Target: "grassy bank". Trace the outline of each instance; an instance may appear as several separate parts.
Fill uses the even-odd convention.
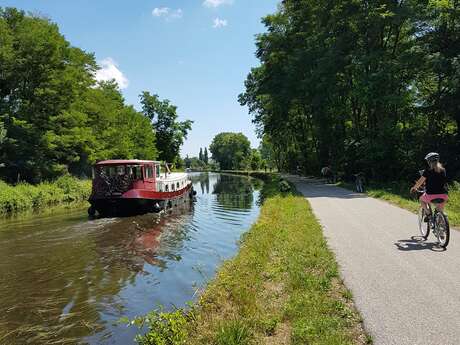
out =
[[[9,185],[0,180],[0,216],[5,216],[27,211],[35,211],[54,206],[81,202],[87,200],[91,192],[91,181],[87,180],[82,180],[69,176],[63,176],[55,181],[42,183],[37,185],[33,185],[22,183],[15,186]]]
[[[403,182],[393,182],[395,183],[381,184],[371,184],[365,186],[366,194],[372,197],[384,200],[415,213],[418,211],[419,203],[409,192],[411,185]],[[457,182],[453,182],[449,188],[449,201],[446,207],[446,211],[448,215],[451,225],[456,226],[460,226],[460,184]],[[340,186],[349,189],[354,189],[354,185],[345,183],[341,183]]]
[[[217,275],[211,282],[191,310],[178,310],[172,313],[153,312],[145,318],[137,319],[135,323],[149,326],[150,332],[138,338],[139,344],[204,344],[227,345],[266,344],[322,344],[326,345],[343,344],[364,344],[370,342],[362,328],[359,316],[353,307],[350,293],[345,288],[340,279],[336,262],[323,237],[322,230],[305,199],[287,192],[279,193],[280,180],[273,178],[266,185],[269,191],[257,222],[242,238],[240,250],[235,258],[224,263]]]

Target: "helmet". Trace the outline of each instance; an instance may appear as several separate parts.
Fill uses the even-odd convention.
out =
[[[435,162],[439,161],[440,157],[440,155],[439,154],[435,152],[430,152],[432,153],[427,154],[425,158],[426,161],[429,162]]]

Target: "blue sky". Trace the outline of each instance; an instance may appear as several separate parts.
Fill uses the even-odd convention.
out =
[[[54,0],[0,0],[0,7],[12,6],[47,16],[59,25],[61,31],[73,45],[94,53],[99,64],[104,67],[99,76],[117,78],[127,101],[139,108],[138,95],[144,90],[155,93],[177,105],[181,119],[190,119],[194,121],[193,129],[182,150],[182,154],[198,155],[199,148],[209,145],[215,134],[224,131],[244,132],[256,148],[258,143],[248,110],[237,103],[237,95],[244,90],[244,81],[251,67],[256,66],[254,35],[265,30],[259,19],[276,10],[278,0],[139,0],[132,1],[86,0],[71,1]]]

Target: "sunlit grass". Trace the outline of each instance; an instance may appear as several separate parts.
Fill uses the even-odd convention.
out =
[[[264,202],[259,219],[242,238],[240,250],[235,258],[225,262],[192,309],[183,313],[189,321],[185,327],[187,334],[186,344],[214,344],[218,345],[249,344],[320,344],[328,345],[345,344],[365,344],[368,338],[362,329],[360,317],[353,307],[350,294],[342,284],[334,256],[328,248],[320,226],[316,220],[306,199],[285,192],[281,195],[273,196],[275,190],[280,189],[280,181],[276,178],[267,184],[270,197]]]

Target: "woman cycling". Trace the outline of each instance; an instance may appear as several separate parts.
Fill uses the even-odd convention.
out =
[[[442,211],[448,198],[446,186],[447,180],[446,175],[446,171],[439,161],[441,155],[433,152],[428,154],[425,158],[429,166],[429,169],[425,170],[419,179],[411,189],[411,192],[418,190],[425,182],[426,186],[426,191],[420,198],[421,205],[425,210],[427,216],[425,220],[430,218],[430,211],[428,204],[435,199],[442,199],[445,201],[437,207]]]

